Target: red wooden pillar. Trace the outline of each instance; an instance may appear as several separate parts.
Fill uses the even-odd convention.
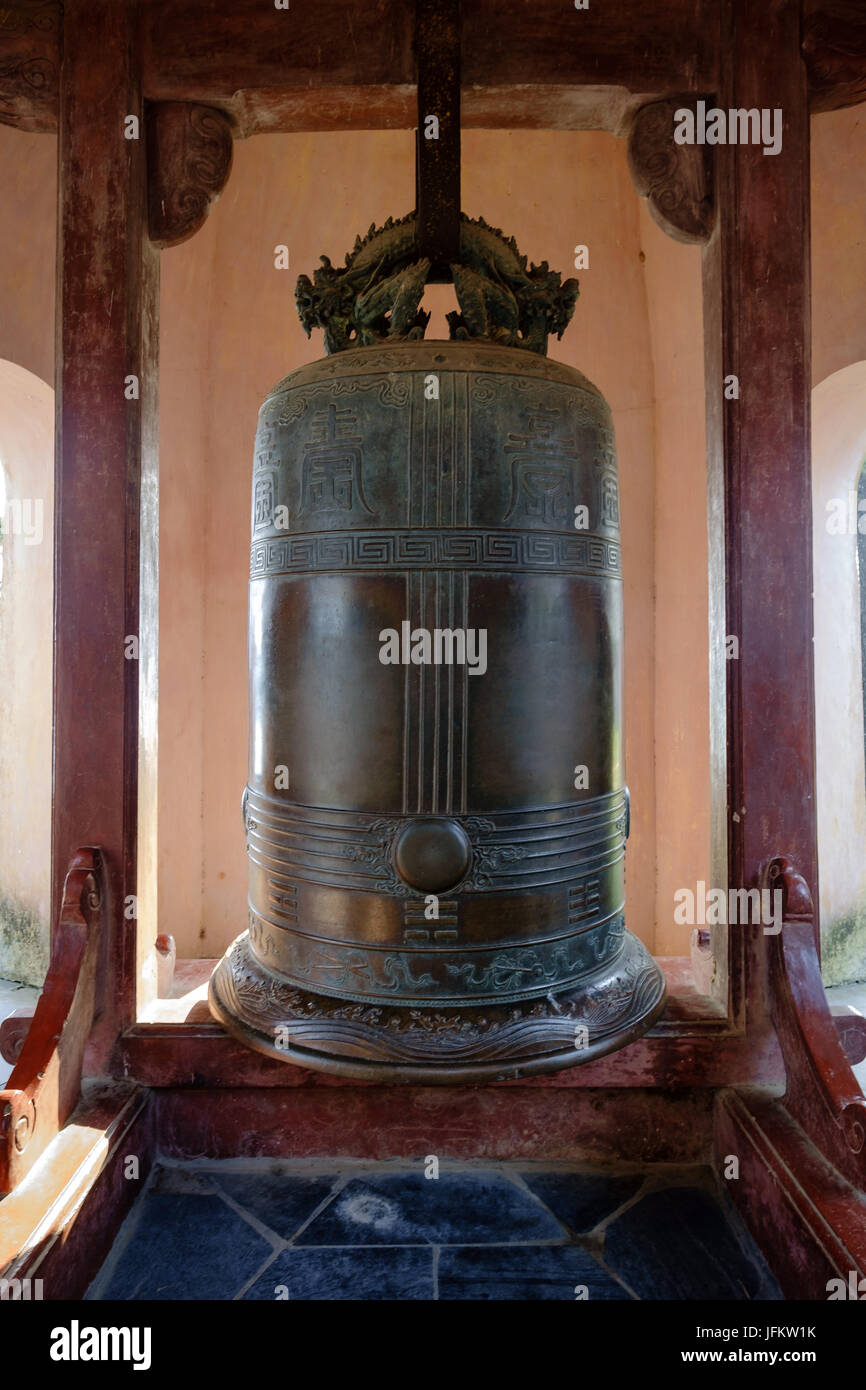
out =
[[[757,887],[761,866],[774,855],[787,854],[807,881],[817,903],[810,447],[810,324],[809,121],[807,79],[801,52],[799,0],[728,0],[722,7],[720,87],[713,100],[721,108],[782,109],[782,151],[764,155],[761,144],[725,144],[716,148],[718,218],[704,261],[709,467],[723,471],[727,529],[726,632],[739,638],[739,658],[727,661],[729,879],[732,886]],[[767,940],[759,927],[737,927],[744,932],[752,1017],[766,998],[763,968]],[[725,399],[723,382],[736,376],[740,398]]]
[[[82,843],[102,847],[106,876],[107,970],[103,1014],[95,1048],[102,1056],[134,1014],[136,923],[128,900],[136,895],[138,784],[138,701],[140,666],[127,639],[139,636],[139,504],[142,470],[156,468],[158,255],[147,240],[145,146],[137,45],[138,5],[130,0],[64,0],[58,146],[59,190],[56,401],[55,700],[53,831],[53,920],[57,920],[63,880],[71,854]],[[126,138],[130,115],[139,118],[138,138]]]

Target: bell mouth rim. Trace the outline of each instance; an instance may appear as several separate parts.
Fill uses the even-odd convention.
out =
[[[400,1048],[388,1032],[372,1023],[367,1026],[302,1018],[280,1024],[280,979],[256,962],[256,970],[271,981],[270,1003],[274,1008],[273,1018],[254,1017],[241,1006],[234,1012],[224,997],[227,982],[233,994],[232,970],[240,958],[241,969],[247,968],[248,933],[241,934],[223,956],[209,981],[208,1002],[212,1018],[244,1046],[274,1059],[312,1070],[356,1080],[377,1080],[394,1084],[464,1085],[476,1082],[510,1081],[570,1068],[621,1050],[645,1034],[663,1013],[667,1001],[664,976],[658,963],[639,939],[628,933],[620,956],[573,989],[545,996],[551,1007],[547,1015],[539,1019],[537,1006],[545,1000],[524,1001],[535,1008],[535,1018],[520,1009],[495,1044],[496,1056],[483,1056],[490,1049],[479,1022],[477,1039],[463,1041],[463,1056],[456,1055],[444,1036],[439,1051],[418,1060],[399,1054]],[[634,988],[628,994],[625,1007],[597,1037],[578,1048],[575,1044],[575,1017],[566,1011],[610,983],[610,965],[638,964]],[[277,1026],[319,1035],[322,1045],[314,1046],[290,1038],[278,1045],[273,1038]],[[477,1017],[491,1014],[490,1006],[449,1005],[449,1014],[466,1015],[460,1020],[462,1032]],[[292,996],[308,999],[313,1010],[321,1004],[332,1006],[340,1001],[290,986]],[[424,1017],[441,1017],[442,1009],[394,1008],[423,1025]],[[358,1050],[365,1046],[379,1051],[380,1057],[365,1056]]]

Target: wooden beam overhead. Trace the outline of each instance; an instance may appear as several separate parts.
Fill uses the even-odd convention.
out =
[[[362,8],[345,0],[318,0],[314,8],[266,9],[256,0],[234,0],[230,7],[211,0],[152,0],[147,9],[147,40],[143,60],[143,82],[149,98],[230,101],[240,88],[277,91],[326,85],[361,90],[370,86],[415,85],[412,47],[414,7],[403,0],[372,0]],[[463,80],[465,87],[588,85],[621,86],[632,92],[713,87],[715,64],[712,39],[719,0],[666,0],[663,6],[648,5],[638,0],[618,0],[615,12],[605,5],[578,11],[559,0],[466,0],[463,22]]]
[[[224,110],[238,136],[271,131],[414,128],[416,120],[412,35],[415,7],[404,0],[317,0],[315,6],[296,3],[286,10],[252,0],[141,0],[142,38],[140,56],[142,91],[147,100],[195,102]],[[718,89],[718,37],[723,0],[623,0],[578,11],[565,0],[464,0],[462,124],[468,128],[602,128],[625,134],[632,112],[647,101],[675,93],[712,93]],[[62,20],[59,0],[5,0],[0,15],[0,122],[36,131],[56,130]],[[808,70],[812,110],[824,111],[862,101],[866,92],[866,28],[860,0],[803,0],[803,52]]]
[[[412,49],[414,7],[403,0],[375,0],[361,8],[341,0],[321,0],[310,9],[264,10],[257,0],[234,0],[230,7],[211,0],[152,0],[147,12],[147,42],[141,79],[151,100],[193,100],[224,107],[242,135],[277,129],[412,128],[415,124],[415,73]],[[567,128],[574,123],[588,129],[590,114],[611,129],[630,93],[639,97],[675,90],[713,90],[715,62],[712,39],[719,0],[665,0],[663,17],[639,0],[619,0],[614,15],[607,6],[578,11],[559,0],[465,0],[462,49],[465,126]],[[583,87],[594,90],[590,103],[574,102],[574,91]]]
[[[250,0],[148,0],[142,77],[145,94],[153,100],[196,100],[224,107],[245,135],[267,130],[413,127],[415,119],[413,36],[414,6],[403,0],[371,0],[360,8],[351,0],[317,0],[317,5],[277,11]],[[464,0],[462,49],[463,125],[493,128],[616,128],[635,107],[653,96],[716,91],[719,73],[718,37],[724,0],[629,0],[577,10],[565,0]],[[866,85],[866,29],[860,0],[803,0],[804,47],[817,110],[862,100]]]

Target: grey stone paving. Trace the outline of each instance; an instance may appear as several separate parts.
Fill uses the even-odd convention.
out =
[[[461,1300],[465,1301],[612,1300],[776,1300],[782,1298],[769,1269],[709,1169],[700,1167],[596,1168],[575,1165],[442,1163],[437,1177],[425,1174],[425,1161],[382,1163],[239,1161],[159,1164],[123,1227],[106,1262],[86,1296],[93,1300]]]

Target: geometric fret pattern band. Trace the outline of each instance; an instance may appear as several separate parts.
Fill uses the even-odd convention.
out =
[[[336,531],[264,539],[254,542],[251,549],[251,577],[320,571],[447,568],[566,573],[618,577],[622,573],[619,542],[591,535],[575,535],[527,531],[441,530],[365,530],[356,532]]]

